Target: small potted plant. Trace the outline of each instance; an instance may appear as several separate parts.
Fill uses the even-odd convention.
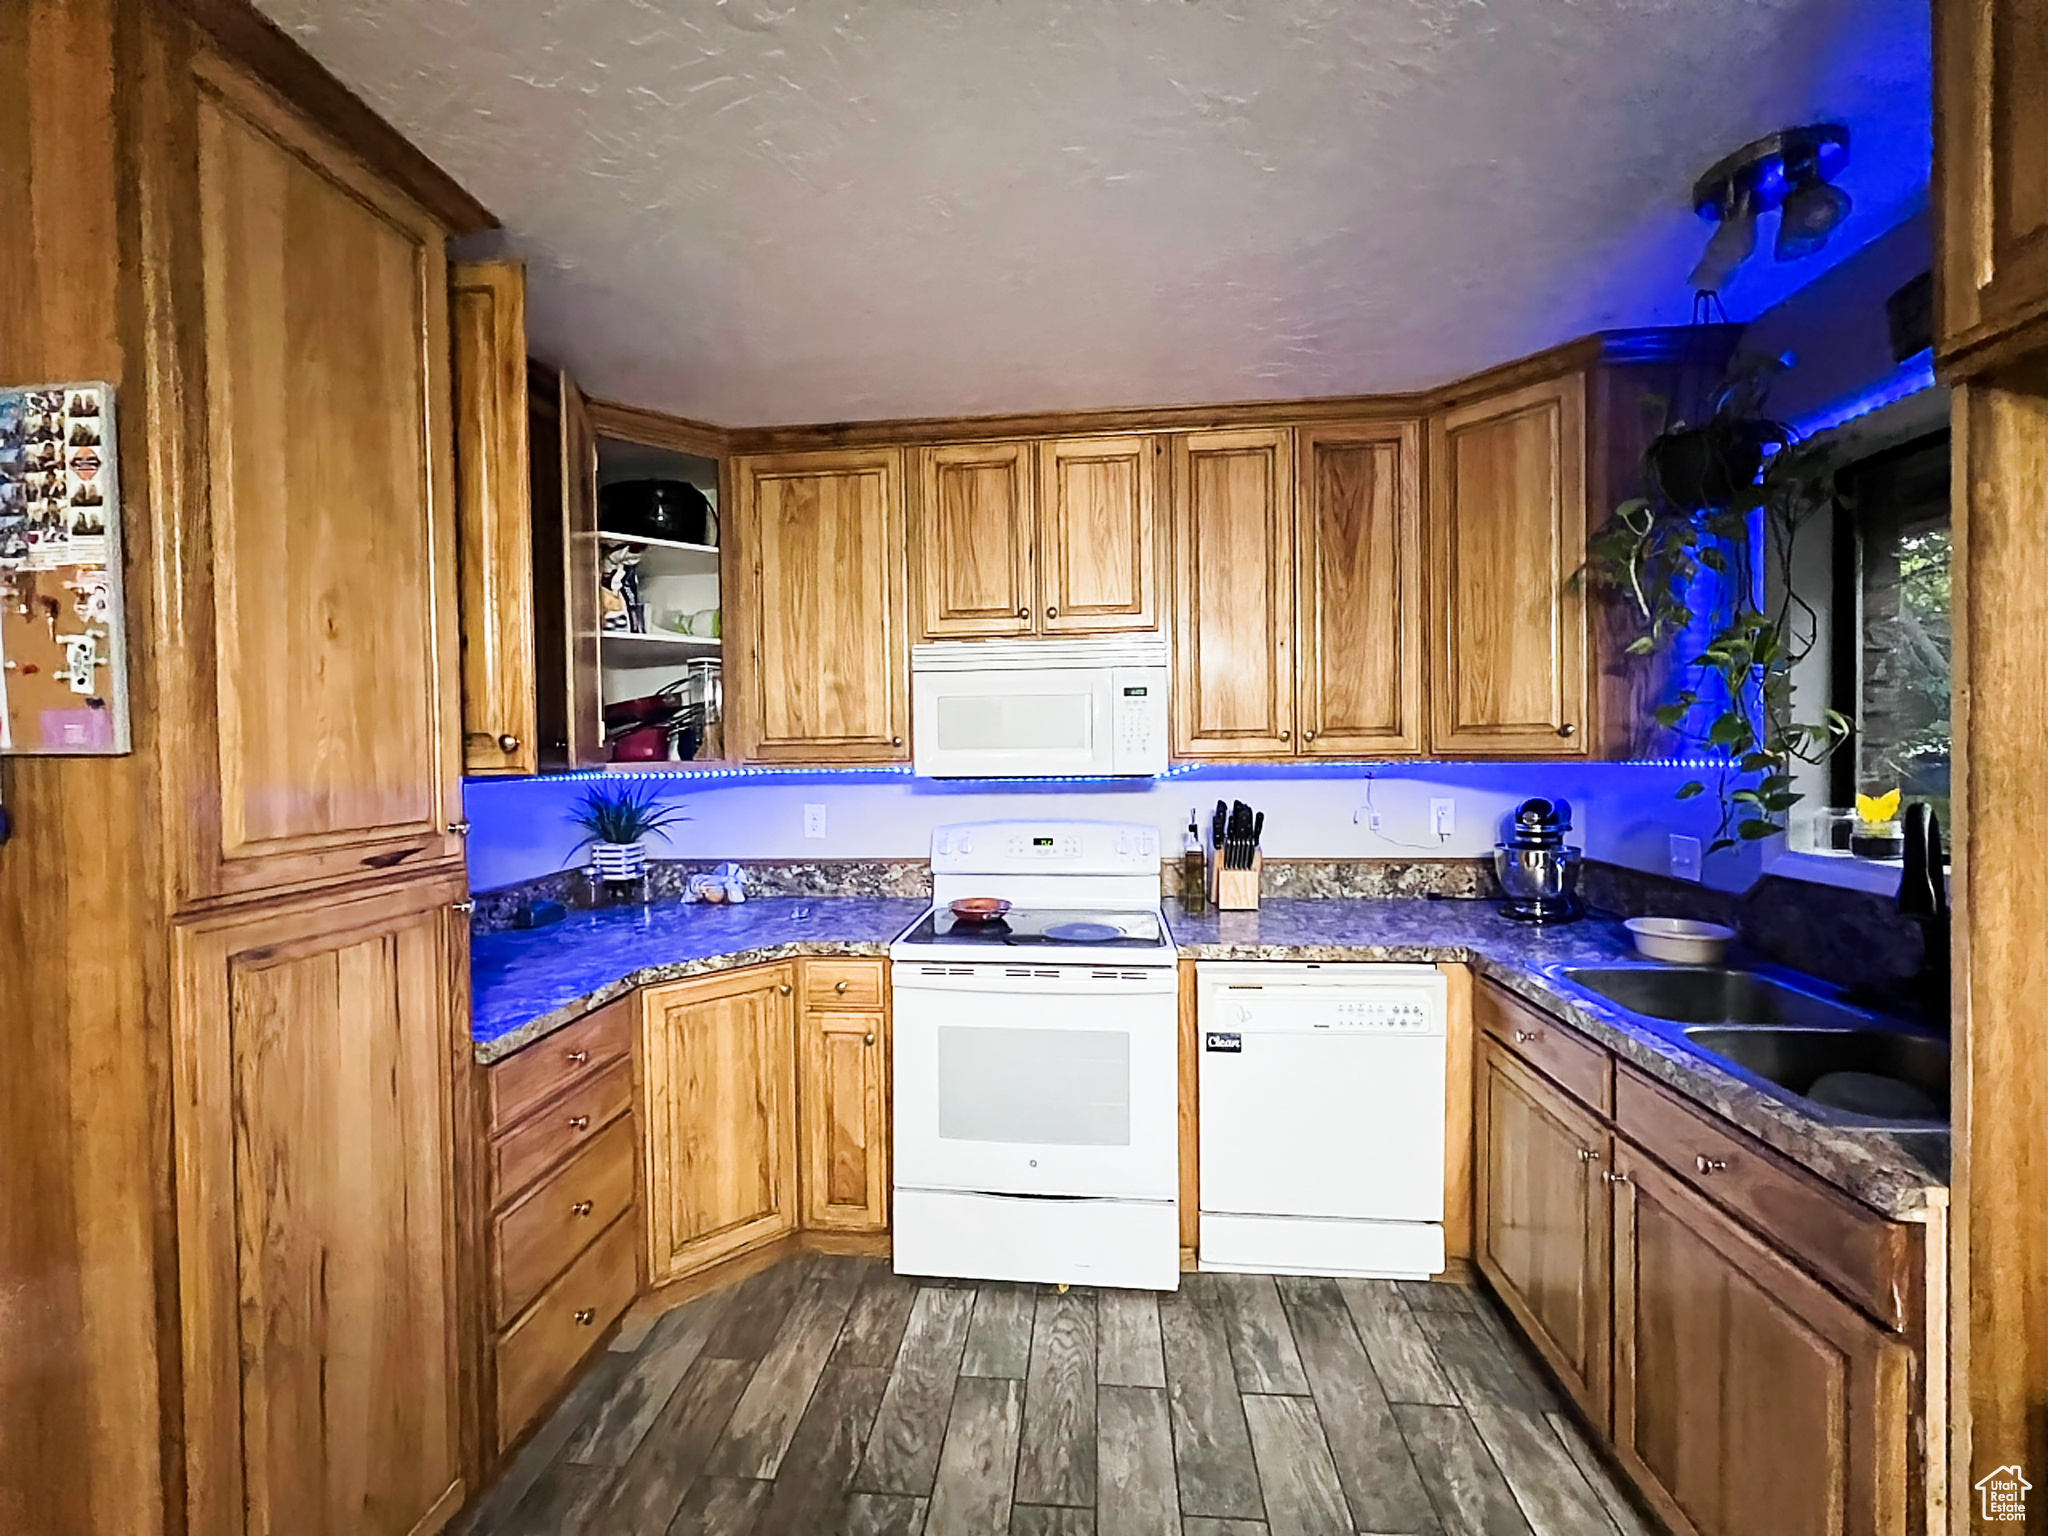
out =
[[[1882,860],[1895,860],[1903,857],[1904,847],[1903,833],[1897,817],[1901,797],[1899,789],[1895,788],[1882,795],[1874,796],[1858,793],[1856,797],[1856,820],[1850,835],[1850,851],[1858,857]]]
[[[654,789],[627,785],[616,789],[592,788],[571,813],[571,819],[586,832],[571,853],[590,848],[591,866],[605,884],[629,884],[643,880],[646,872],[646,838],[655,834],[667,839],[665,828],[688,818],[675,808],[661,805]]]

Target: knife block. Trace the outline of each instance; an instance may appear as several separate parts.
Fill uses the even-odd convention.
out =
[[[1263,855],[1262,850],[1255,850],[1252,866],[1247,869],[1225,869],[1219,857],[1212,857],[1210,876],[1210,898],[1217,911],[1256,911],[1259,907]]]

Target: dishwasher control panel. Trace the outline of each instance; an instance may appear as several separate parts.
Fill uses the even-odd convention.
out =
[[[1377,1032],[1442,1033],[1439,1014],[1427,998],[1396,995],[1378,996],[1340,995],[1299,989],[1231,988],[1224,991],[1221,1015],[1240,1029],[1325,1030],[1336,1032]]]

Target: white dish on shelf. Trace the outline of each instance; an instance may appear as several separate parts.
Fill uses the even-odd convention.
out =
[[[1663,917],[1639,917],[1627,920],[1624,926],[1630,931],[1638,952],[1647,958],[1678,964],[1702,965],[1719,963],[1735,935],[1733,930],[1721,925],[1691,920]]]

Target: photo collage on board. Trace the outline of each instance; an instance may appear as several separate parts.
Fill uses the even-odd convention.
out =
[[[0,391],[0,570],[52,570],[65,566],[105,564],[107,557],[107,488],[110,481],[102,392],[95,386]]]

